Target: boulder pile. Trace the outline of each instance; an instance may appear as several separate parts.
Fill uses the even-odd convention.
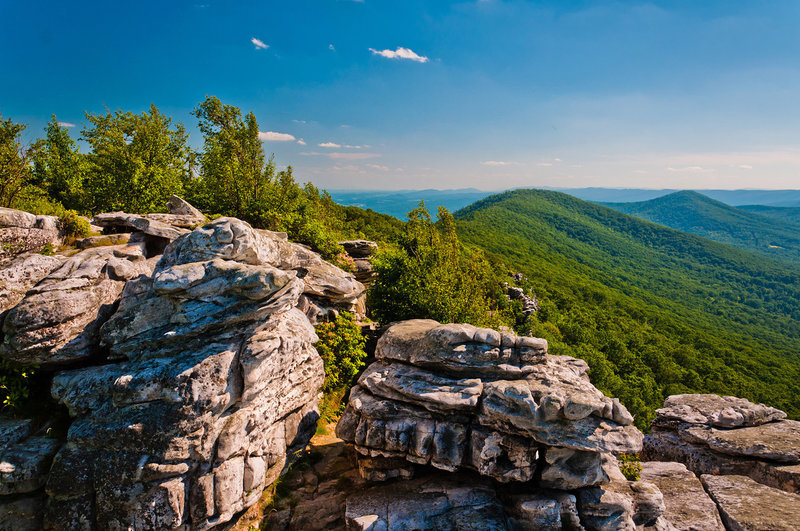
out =
[[[786,412],[760,404],[754,404],[742,398],[704,394],[685,394],[669,396],[652,424],[652,432],[645,438],[643,456],[649,460],[682,462],[695,474],[729,474],[747,476],[762,484],[795,493],[800,491],[800,422],[786,419]]]
[[[205,529],[219,526],[259,499],[264,488],[275,481],[297,448],[303,448],[315,430],[319,395],[325,371],[315,350],[313,322],[334,311],[353,311],[364,288],[351,274],[343,272],[303,246],[288,242],[285,234],[256,230],[238,219],[222,218],[190,231],[192,212],[142,216],[119,213],[94,218],[110,232],[73,255],[55,257],[54,270],[46,272],[4,316],[2,358],[52,374],[51,393],[72,418],[65,440],[52,437],[47,424],[25,420],[0,420],[0,529]],[[125,229],[132,233],[121,237],[112,233]]]
[[[367,368],[351,391],[348,405],[337,427],[337,435],[354,447],[361,477],[374,481],[420,476],[419,485],[403,482],[395,486],[366,491],[347,501],[347,521],[351,529],[398,529],[404,514],[430,520],[407,528],[438,529],[433,520],[444,518],[474,520],[476,511],[487,516],[480,529],[507,529],[499,524],[509,518],[518,520],[523,529],[559,529],[581,522],[589,529],[604,529],[613,526],[657,525],[665,508],[657,487],[644,481],[628,482],[617,468],[614,454],[640,451],[643,435],[632,425],[633,417],[618,400],[606,397],[590,383],[585,362],[569,357],[548,355],[546,340],[466,325],[442,324],[429,320],[411,320],[392,325],[379,340],[375,354],[377,361]],[[422,488],[423,497],[410,494]],[[380,500],[395,500],[388,505]]]

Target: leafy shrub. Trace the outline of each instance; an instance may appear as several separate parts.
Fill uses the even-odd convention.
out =
[[[326,377],[322,392],[328,394],[334,393],[338,389],[349,387],[357,373],[364,365],[366,340],[353,316],[346,312],[342,312],[332,321],[318,324],[315,329],[319,339],[315,346],[324,363]]]
[[[638,453],[634,453],[632,454],[621,454],[617,456],[619,464],[619,468],[623,475],[630,481],[639,481],[641,478],[642,467]]]
[[[13,414],[15,410],[19,408],[24,400],[28,398],[30,378],[34,372],[29,368],[23,368],[12,364],[6,360],[0,358],[0,412]]]
[[[81,217],[74,211],[68,210],[61,215],[58,220],[60,229],[68,239],[84,238],[90,235],[91,231],[90,225],[88,221]]]

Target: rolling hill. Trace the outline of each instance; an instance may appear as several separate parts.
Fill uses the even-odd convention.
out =
[[[535,190],[518,190],[488,197],[455,213],[459,236],[466,244],[484,250],[492,259],[526,275],[525,287],[537,295],[541,308],[529,325],[529,332],[549,339],[552,353],[578,356],[590,363],[592,379],[605,391],[620,397],[638,416],[637,425],[646,426],[665,395],[686,392],[709,392],[738,395],[784,408],[795,417],[800,416],[800,355],[800,274],[788,264],[629,216],[558,192]]]
[[[679,230],[695,234],[720,242],[775,258],[794,261],[800,258],[800,226],[786,219],[779,222],[756,212],[733,207],[693,191],[682,191],[646,201],[626,203],[605,203],[604,205],[618,211]]]
[[[796,224],[800,227],[800,207],[784,207],[760,205],[742,205],[735,208],[767,217]]]

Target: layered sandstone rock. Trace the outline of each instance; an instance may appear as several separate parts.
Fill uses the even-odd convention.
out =
[[[352,391],[347,408],[337,427],[337,434],[355,446],[364,478],[411,477],[416,465],[428,465],[447,471],[470,469],[502,482],[527,482],[535,479],[543,486],[571,489],[602,483],[608,479],[600,463],[602,454],[639,451],[643,435],[631,425],[633,418],[617,400],[608,399],[589,383],[587,365],[578,359],[547,355],[545,340],[510,335],[466,325],[443,325],[431,320],[414,320],[393,325],[378,341],[375,362],[365,371]]]
[[[681,463],[650,461],[642,463],[643,468],[641,478],[652,483],[658,487],[663,496],[665,508],[664,517],[679,531],[725,531],[717,507],[705,491],[699,479]]]
[[[348,501],[348,529],[459,529],[437,524],[443,514],[478,522],[487,529],[627,528],[643,524],[666,530],[663,499],[653,483],[627,481],[619,472],[613,453],[636,452],[641,448],[642,435],[632,424],[633,418],[618,400],[606,397],[589,382],[587,364],[574,358],[547,355],[547,341],[467,325],[443,324],[428,320],[413,320],[395,324],[379,339],[375,355],[377,361],[367,368],[351,391],[348,405],[337,427],[337,435],[354,446],[362,478],[377,481],[423,475],[419,481],[400,481],[393,486],[369,491]],[[413,502],[416,489],[433,493]],[[463,480],[464,474],[474,474],[477,479]]]
[[[664,408],[657,410],[657,416],[652,425],[652,432],[644,439],[644,458],[651,460],[680,462],[697,474],[731,474],[748,476],[761,483],[791,492],[800,492],[800,422],[786,419],[786,414],[779,410],[739,398],[713,395],[673,395],[666,400]]]
[[[728,475],[722,476],[702,475],[701,479],[707,491],[717,504],[726,528],[730,530],[765,531],[783,531],[796,530],[800,521],[800,496],[763,485],[745,476]]]

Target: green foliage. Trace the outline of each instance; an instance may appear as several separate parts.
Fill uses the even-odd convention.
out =
[[[79,152],[77,144],[71,137],[67,129],[59,125],[57,118],[54,114],[45,128],[45,137],[41,142],[41,148],[37,152],[34,158],[34,173],[37,184],[46,191],[49,198],[69,209],[83,209],[86,204],[91,202],[91,198],[87,198],[84,187],[88,169],[88,159]]]
[[[639,481],[641,478],[642,466],[638,452],[633,454],[621,454],[617,456],[620,471],[628,481]]]
[[[626,203],[607,203],[606,205],[615,210],[679,230],[695,234],[736,247],[772,257],[795,262],[800,256],[800,225],[785,219],[781,223],[753,212],[747,212],[692,191],[681,191],[647,201]]]
[[[74,211],[68,210],[63,213],[58,219],[59,227],[60,229],[68,239],[73,239],[84,238],[90,235],[91,229],[89,222],[85,219],[81,217]]]
[[[19,367],[4,359],[0,358],[0,413],[9,414],[14,414],[23,404],[29,395],[29,382],[33,373],[32,369]]]
[[[543,337],[549,340],[551,353],[576,356],[589,362],[591,381],[606,394],[619,397],[636,417],[636,425],[645,430],[666,395],[683,392],[704,392],[741,396],[786,410],[792,417],[800,417],[800,404],[794,399],[800,392],[800,368],[797,353],[800,348],[800,273],[784,264],[702,238],[662,227],[556,192],[521,190],[492,196],[456,213],[459,237],[526,275],[525,291],[536,294],[542,308],[516,331]]]
[[[94,115],[87,113],[86,117],[90,125],[82,130],[83,138],[92,149],[88,156],[87,176],[83,191],[79,195],[85,199],[78,209],[93,212],[120,210],[133,213],[142,213],[162,211],[171,194],[181,194],[190,174],[189,166],[190,156],[185,129],[180,123],[173,126],[171,119],[160,112],[155,105],[151,105],[150,111],[136,115],[130,112],[117,111]]]
[[[352,315],[346,312],[342,312],[333,321],[325,322],[318,324],[315,329],[319,339],[315,346],[324,363],[326,377],[323,387],[323,393],[331,393],[338,389],[346,388],[350,386],[354,377],[363,366],[366,355],[364,348],[366,341],[359,326]]]
[[[489,262],[479,253],[463,247],[456,234],[453,216],[445,208],[440,208],[437,224],[432,221],[429,213],[422,202],[419,207],[411,212],[399,247],[384,250],[373,260],[377,277],[369,290],[368,301],[372,314],[381,322],[418,318],[429,318],[444,322],[467,322],[484,325],[497,325],[505,322],[497,311],[496,288],[499,283]]]
[[[15,208],[26,192],[34,183],[34,176],[31,162],[40,148],[40,143],[35,143],[28,146],[23,145],[21,135],[27,126],[22,124],[18,124],[9,119],[3,120],[0,114],[0,207]]]

